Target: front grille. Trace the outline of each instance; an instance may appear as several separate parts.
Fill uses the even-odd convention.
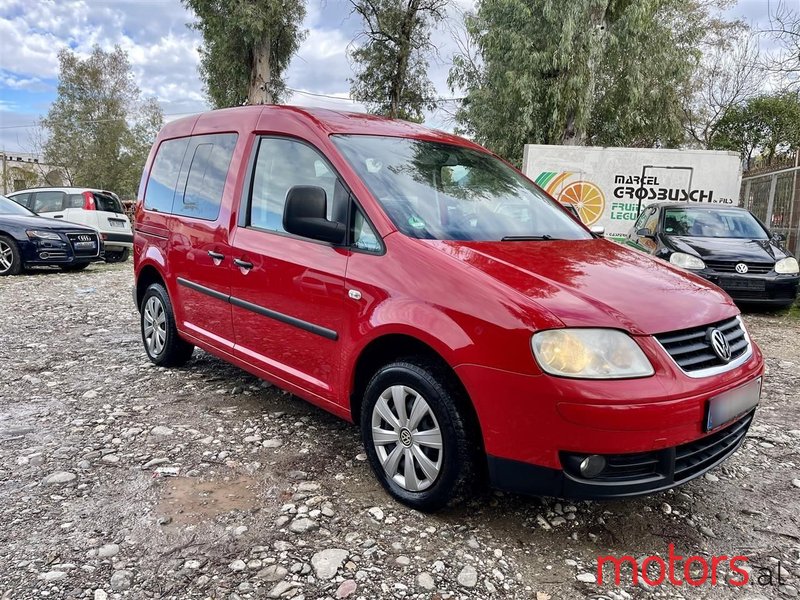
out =
[[[656,335],[656,338],[681,369],[686,372],[693,372],[725,365],[729,362],[723,361],[714,351],[709,340],[709,332],[715,328],[722,331],[731,349],[731,361],[743,356],[748,351],[749,343],[738,316],[724,321],[698,327]]]
[[[605,471],[594,480],[596,481],[615,481],[638,480],[657,474],[657,470],[659,463],[658,454],[653,452],[647,452],[645,453],[612,455],[606,456],[607,464]]]
[[[717,463],[729,455],[739,446],[745,435],[753,418],[752,412],[739,421],[726,428],[701,439],[676,447],[674,478],[677,482],[689,479]]]
[[[76,257],[95,257],[99,255],[99,240],[96,233],[75,232],[66,234],[73,248],[73,252]],[[88,241],[94,242],[92,247],[80,248],[76,247],[76,243]]]
[[[715,271],[723,273],[737,273],[736,269],[736,265],[744,263],[748,269],[747,273],[752,274],[765,274],[770,272],[775,267],[773,262],[766,263],[758,262],[735,261],[735,262],[712,260],[704,260],[707,267]]]

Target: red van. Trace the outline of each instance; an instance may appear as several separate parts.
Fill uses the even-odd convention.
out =
[[[146,354],[159,366],[183,365],[197,346],[360,426],[365,448],[376,477],[393,497],[418,509],[433,510],[464,494],[483,475],[497,488],[518,492],[576,498],[627,497],[666,489],[692,480],[730,456],[742,443],[760,397],[764,361],[729,297],[708,282],[661,261],[594,236],[556,202],[508,164],[467,140],[409,123],[356,114],[280,106],[256,106],[215,111],[169,123],[161,131],[146,163],[135,214],[135,290]]]

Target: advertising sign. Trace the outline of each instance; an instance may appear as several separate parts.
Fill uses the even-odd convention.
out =
[[[654,202],[663,201],[705,202],[738,205],[741,176],[741,165],[738,153],[723,151],[680,150],[536,145],[526,145],[524,151],[523,172],[560,202],[574,205],[584,223],[590,226],[604,226],[607,238],[623,238],[633,225],[641,209]]]

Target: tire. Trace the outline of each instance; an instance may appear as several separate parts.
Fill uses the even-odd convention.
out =
[[[76,263],[78,264],[60,265],[61,270],[67,272],[76,272],[81,271],[87,268],[90,263]]]
[[[20,250],[16,243],[12,238],[5,236],[0,236],[0,276],[13,275],[17,275],[22,272],[23,266]]]
[[[140,320],[142,340],[149,359],[156,365],[167,367],[175,367],[184,365],[189,361],[194,350],[194,346],[181,338],[177,332],[172,305],[165,287],[159,283],[153,283],[146,289],[140,308]]]
[[[421,511],[431,512],[450,504],[456,504],[465,497],[467,486],[475,483],[476,448],[469,442],[470,420],[464,406],[466,399],[452,380],[452,376],[436,363],[425,359],[410,358],[383,366],[373,377],[366,389],[361,414],[362,440],[371,466],[377,478],[390,495],[402,503]],[[396,400],[402,398],[406,407],[404,416],[398,413]],[[442,449],[435,448],[437,428]],[[413,464],[411,471],[407,470],[409,456]],[[425,405],[416,407],[420,399]]]
[[[125,247],[122,251],[116,252],[106,252],[105,257],[105,263],[118,263],[125,262],[129,259],[130,253],[130,249]]]

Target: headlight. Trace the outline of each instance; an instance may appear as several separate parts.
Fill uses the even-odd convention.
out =
[[[539,332],[533,335],[531,344],[535,358],[545,372],[555,375],[574,378],[600,379],[633,378],[651,376],[654,371],[649,361],[634,340],[624,332],[608,329],[556,329]]]
[[[42,230],[27,230],[26,232],[29,239],[37,239],[58,240],[62,240],[59,234],[54,232]]]
[[[693,270],[700,270],[705,268],[705,263],[700,259],[687,253],[674,252],[676,253],[671,254],[669,261],[672,264],[684,269]]]
[[[776,273],[781,274],[797,274],[800,270],[797,259],[791,257],[787,257],[776,262],[774,269]]]

